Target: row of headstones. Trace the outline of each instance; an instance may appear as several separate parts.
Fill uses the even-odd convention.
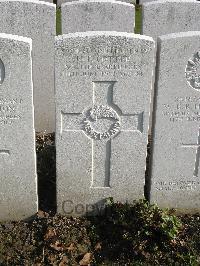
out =
[[[87,211],[98,213],[106,198],[111,197],[122,202],[142,198],[144,190],[146,150],[148,133],[152,75],[154,68],[155,49],[153,38],[129,33],[108,32],[92,32],[68,34],[56,38],[55,49],[56,126],[57,171],[57,194],[58,212],[69,214],[82,214]],[[150,199],[164,207],[176,207],[180,209],[199,209],[200,188],[199,175],[200,139],[199,129],[200,111],[200,99],[198,95],[200,86],[200,55],[199,50],[200,32],[185,32],[159,37],[154,109],[154,121]],[[27,217],[37,211],[36,168],[32,93],[33,95],[31,56],[31,39],[12,35],[0,34],[0,87],[1,135],[0,163],[1,167],[0,184],[0,219],[19,219]],[[190,16],[190,27],[197,25],[191,21],[200,7],[195,1],[187,1],[187,17],[180,13],[183,26],[188,26],[182,21]],[[175,4],[172,12],[178,15],[182,6]],[[176,29],[164,27],[165,32]],[[146,15],[146,25],[150,15]]]
[[[10,34],[28,37],[32,39],[33,43],[33,74],[34,96],[35,118],[35,128],[37,132],[43,131],[50,132],[55,132],[55,114],[54,91],[54,38],[56,34],[56,6],[52,4],[33,0],[21,1],[12,0],[8,1],[0,1],[0,13],[5,15],[0,16],[0,32]],[[62,7],[62,33],[65,34],[70,32],[103,31],[133,32],[135,17],[134,5],[128,3],[109,0],[111,1],[76,1],[64,4]],[[145,4],[143,10],[143,34],[155,38],[160,35],[173,32],[193,30],[199,29],[200,20],[198,15],[199,11],[199,6],[196,1],[190,0],[185,1],[163,1],[159,1],[154,4]],[[171,8],[173,11],[170,15]]]

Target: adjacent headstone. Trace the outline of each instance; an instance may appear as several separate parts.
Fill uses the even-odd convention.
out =
[[[150,36],[155,39],[159,36],[171,33],[179,32],[196,31],[200,29],[200,2],[195,0],[159,0],[161,1],[156,1],[145,3],[143,6],[142,34]]]
[[[190,209],[200,210],[200,171],[199,167],[200,153],[200,44],[200,32],[190,32],[188,33],[180,33],[163,36],[159,38],[158,51],[159,49],[158,60],[158,67],[156,91],[156,103],[154,107],[155,112],[154,123],[152,168],[151,179],[151,191],[150,196],[151,202],[157,203],[162,207],[176,208],[185,210]]]
[[[96,0],[90,1],[81,0],[67,3],[62,5],[62,34],[77,32],[94,31],[113,31],[130,32],[134,32],[135,16],[135,9],[134,5],[128,3],[111,0]]]
[[[57,0],[57,6],[60,7],[62,6],[62,4],[71,2],[76,1],[78,0]],[[131,4],[135,4],[136,2],[136,0],[122,0],[118,2],[126,2]],[[93,0],[90,1],[93,2]],[[88,1],[90,0],[85,0]]]
[[[57,123],[56,134],[57,156],[57,200],[59,213],[79,215],[90,212],[98,213],[106,198],[111,197],[122,202],[143,198],[146,158],[146,149],[148,133],[149,109],[154,52],[154,42],[152,38],[128,33],[106,32],[87,32],[70,34],[57,37],[56,42],[55,72],[56,80],[56,107]]]
[[[33,96],[32,73],[31,50],[31,39],[10,35],[0,34],[0,126],[0,196],[0,220],[15,220],[27,218],[31,216],[37,212],[36,171],[35,138],[33,115]]]
[[[4,14],[0,16],[0,32],[28,37],[32,38],[33,42],[33,73],[34,95],[35,121],[35,125],[36,131],[44,131],[51,132],[55,131],[55,114],[54,91],[54,40],[56,32],[56,6],[52,4],[38,1],[36,0],[22,0],[18,1],[14,0],[8,1],[0,1],[0,14]]]

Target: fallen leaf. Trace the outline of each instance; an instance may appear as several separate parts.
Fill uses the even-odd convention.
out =
[[[48,218],[49,216],[49,214],[41,210],[38,210],[37,216],[40,218]]]
[[[89,266],[93,258],[93,257],[92,253],[86,253],[83,258],[79,263],[79,265],[85,266]]]
[[[46,241],[51,239],[55,237],[56,235],[56,230],[52,228],[48,228],[50,229],[47,229],[47,232],[44,237],[44,241],[45,239]]]
[[[101,247],[102,243],[98,242],[100,243],[97,243],[95,247],[95,251],[101,250],[102,246]]]
[[[57,240],[54,244],[50,244],[50,247],[56,250],[57,251],[63,251],[64,249],[63,245],[58,241]]]
[[[68,251],[72,251],[75,250],[75,246],[74,243],[71,243],[69,246],[69,247],[64,248]]]

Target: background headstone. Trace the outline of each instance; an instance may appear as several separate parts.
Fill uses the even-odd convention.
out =
[[[106,198],[111,197],[122,202],[143,198],[144,189],[147,139],[148,135],[149,109],[154,51],[154,41],[149,37],[125,33],[109,32],[88,32],[64,35],[56,38],[55,74],[56,78],[56,108],[57,122],[56,135],[57,157],[57,201],[59,213],[79,215],[93,210],[93,213],[98,213],[98,207],[102,206]]]
[[[34,96],[35,120],[35,127],[36,131],[44,131],[51,132],[55,131],[55,115],[54,92],[54,40],[56,33],[56,6],[52,4],[38,1],[36,0],[31,1],[27,0],[19,1],[12,0],[8,1],[0,1],[0,13],[4,15],[0,15],[0,32],[18,35],[26,37],[30,37],[33,41],[33,48],[32,52],[33,58],[33,74]]]
[[[112,0],[106,1],[108,0],[98,1],[100,0],[89,1],[81,0],[67,3],[62,5],[62,32],[63,34],[67,33],[91,31],[113,31],[130,32],[134,32],[135,16],[135,9],[134,5],[128,3]]]
[[[32,73],[31,50],[31,39],[10,35],[0,34],[0,185],[0,220],[15,220],[27,218],[31,216],[37,212],[36,167],[35,140],[33,113],[33,96]]]
[[[178,33],[160,37],[158,48],[158,71],[156,81],[156,102],[154,108],[155,112],[154,123],[152,168],[151,179],[151,189],[150,196],[151,202],[157,203],[161,207],[177,208],[185,210],[190,209],[200,210],[200,171],[199,167],[200,153],[200,44],[200,32],[191,32],[187,33]]]
[[[62,4],[70,2],[73,2],[75,0],[57,0],[57,6],[60,7],[61,7]],[[126,2],[131,4],[135,4],[136,2],[136,0],[122,0],[118,2]],[[90,0],[85,0],[88,1]],[[93,0],[90,1],[92,2]]]
[[[158,1],[155,1],[144,4],[142,10],[143,15],[142,28],[142,34],[150,36],[155,39],[159,36],[171,33],[191,31],[195,31],[200,29],[200,2],[195,0],[162,0]]]

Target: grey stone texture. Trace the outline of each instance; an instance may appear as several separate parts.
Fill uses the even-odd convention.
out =
[[[148,138],[149,109],[154,52],[154,41],[149,37],[128,33],[106,32],[88,32],[70,34],[57,37],[55,45],[56,53],[55,59],[56,111],[57,181],[57,195],[58,213],[81,215],[87,212],[91,214],[98,213],[106,198],[111,197],[122,202],[138,199],[143,197],[145,175],[147,136]]]
[[[33,101],[32,67],[31,52],[31,39],[12,35],[0,34],[0,140],[1,138],[0,150],[0,220],[18,220],[27,218],[33,215],[37,212],[36,165],[35,140],[34,126]]]
[[[0,32],[22,36],[31,38],[33,41],[33,48],[32,52],[33,58],[33,73],[34,95],[35,121],[35,125],[36,131],[44,131],[51,132],[55,131],[55,114],[54,91],[54,40],[56,32],[56,6],[52,4],[38,1],[22,0],[18,1],[14,0],[8,1],[0,1],[0,13],[4,15],[0,15]]]
[[[149,2],[158,1],[156,0],[139,0],[139,4],[143,4]]]
[[[130,32],[134,32],[135,16],[135,9],[134,5],[127,3],[112,0],[106,1],[108,0],[98,1],[100,0],[89,1],[82,0],[78,1],[75,1],[63,4],[61,9],[62,11],[62,34],[77,32],[94,31],[113,31]]]
[[[61,4],[72,2],[75,0],[57,0],[57,6],[60,7],[63,5]],[[135,4],[136,2],[136,0],[122,0],[120,1],[116,0],[119,2],[126,2],[131,4]],[[93,2],[93,0],[86,0],[89,1]]]
[[[154,108],[155,112],[154,121],[152,169],[151,174],[151,185],[150,198],[151,202],[156,203],[161,207],[177,208],[182,211],[200,210],[200,171],[199,167],[200,151],[200,56],[200,32],[189,32],[187,33],[178,33],[162,36],[158,39],[158,67],[156,81],[156,102]]]
[[[172,33],[179,32],[196,31],[200,29],[200,2],[195,0],[161,0],[159,1],[144,3],[143,7],[143,11],[142,34],[150,36],[155,39],[159,36]]]

